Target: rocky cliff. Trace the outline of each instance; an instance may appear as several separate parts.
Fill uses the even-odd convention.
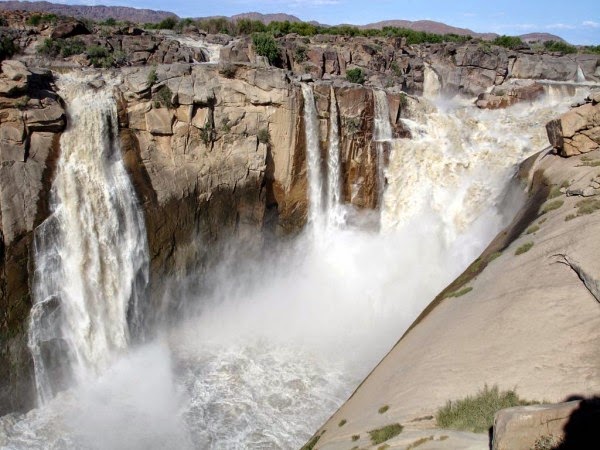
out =
[[[33,231],[49,214],[49,194],[55,163],[60,154],[60,133],[68,124],[68,105],[64,105],[52,81],[63,73],[83,68],[98,75],[90,90],[102,83],[103,76],[119,79],[114,94],[119,110],[120,139],[123,156],[145,213],[151,259],[153,289],[157,302],[164,275],[183,275],[193,269],[205,269],[218,257],[223,243],[235,238],[246,250],[259,251],[270,237],[293,234],[302,228],[307,218],[307,184],[303,104],[298,82],[312,82],[320,127],[320,148],[325,162],[331,123],[329,108],[333,91],[339,112],[343,202],[359,208],[377,208],[381,189],[374,143],[374,88],[386,87],[395,136],[409,136],[399,120],[407,103],[413,100],[403,92],[422,93],[432,83],[446,93],[478,94],[510,77],[573,80],[580,68],[587,80],[599,80],[598,57],[527,54],[477,44],[409,46],[400,39],[286,36],[279,40],[282,50],[280,67],[270,67],[263,57],[258,57],[249,39],[232,39],[221,36],[179,36],[148,33],[138,29],[89,30],[70,19],[55,25],[26,26],[27,13],[11,13],[7,18],[10,28],[1,32],[21,50],[17,60],[4,60],[0,77],[0,138],[1,142],[0,225],[0,412],[32,407],[31,363],[26,340],[33,261]],[[61,42],[105,49],[100,58],[89,51],[66,55],[61,48],[40,58],[35,49],[50,35]],[[347,68],[361,67],[368,77],[365,86],[343,80]],[[220,65],[194,63],[209,60],[206,43],[220,45]],[[113,67],[108,69],[89,69],[94,65]]]

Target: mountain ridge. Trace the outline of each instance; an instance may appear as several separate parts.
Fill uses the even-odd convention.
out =
[[[167,11],[147,9],[141,9],[123,6],[85,5],[74,5],[41,1],[28,1],[10,0],[0,2],[0,9],[7,10],[23,10],[31,12],[46,12],[74,17],[82,19],[103,20],[111,18],[121,21],[128,21],[140,23],[156,23],[170,17],[180,18],[177,14]],[[470,29],[457,27],[440,22],[428,20],[421,20],[413,21],[398,19],[391,19],[362,25],[347,24],[362,29],[376,29],[388,26],[411,29],[416,31],[440,34],[455,34],[465,36],[470,35],[474,37],[489,40],[499,36],[497,33],[476,32]],[[242,19],[257,20],[267,24],[274,21],[302,22],[302,20],[296,16],[285,13],[271,13],[265,14],[258,12],[249,12],[226,16],[197,17],[196,19],[206,19],[216,17],[223,17],[234,22]],[[521,39],[528,41],[541,41],[554,40],[565,41],[561,37],[548,33],[535,32],[519,35]],[[318,25],[318,22],[310,21],[309,23]]]

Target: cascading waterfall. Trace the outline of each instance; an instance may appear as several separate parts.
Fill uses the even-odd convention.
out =
[[[584,73],[580,65],[578,65],[577,68],[575,79],[576,82],[582,83],[586,82],[586,78]]]
[[[374,108],[375,112],[374,119],[374,139],[376,143],[377,158],[378,198],[378,206],[381,210],[385,182],[384,159],[385,146],[392,140],[392,130],[390,122],[390,116],[388,100],[385,91],[381,90],[374,90]]]
[[[35,247],[34,304],[31,315],[29,334],[29,344],[33,356],[39,400],[43,404],[55,395],[54,381],[48,366],[53,363],[47,352],[58,347],[68,361],[67,371],[78,381],[84,380],[88,374],[106,368],[114,354],[125,350],[130,339],[130,327],[139,329],[141,321],[138,304],[148,281],[148,255],[145,225],[134,191],[122,161],[118,137],[118,120],[115,100],[110,86],[95,90],[88,85],[85,78],[62,76],[59,82],[61,96],[66,100],[69,116],[69,126],[61,137],[61,154],[51,192],[51,216],[35,231]]]
[[[337,101],[333,86],[330,91],[330,127],[328,157],[328,174],[327,203],[327,223],[329,227],[338,227],[342,225],[343,219],[341,208],[341,172],[340,149],[339,120]]]
[[[430,99],[434,99],[438,97],[440,93],[441,89],[441,83],[439,77],[435,71],[427,64],[425,64],[424,69],[423,95],[423,97]]]
[[[306,149],[308,188],[308,198],[309,202],[308,211],[308,225],[316,230],[322,230],[324,224],[323,191],[320,148],[319,139],[319,126],[312,88],[307,84],[302,83],[301,87],[304,101],[304,117],[305,129]]]
[[[101,377],[55,397],[48,405],[19,417],[0,418],[0,445],[11,449],[62,450],[66,448],[111,449],[253,449],[301,447],[312,434],[351,393],[434,296],[478,256],[521,203],[506,202],[506,189],[519,161],[547,146],[544,123],[564,111],[575,98],[569,97],[513,106],[505,110],[480,111],[469,102],[417,109],[411,104],[412,119],[404,123],[412,130],[413,140],[393,139],[387,174],[389,184],[383,195],[381,230],[377,233],[355,227],[322,228],[328,239],[315,242],[311,234],[283,244],[263,259],[251,258],[242,265],[235,255],[225,256],[223,265],[206,276],[216,288],[211,295],[181,288],[183,299],[172,294],[171,302],[199,303],[201,312],[190,311],[185,320],[151,342],[123,356]],[[305,103],[310,204],[313,228],[325,217],[317,121],[311,87],[302,86]],[[383,129],[389,114],[378,113]],[[70,228],[68,232],[81,233],[82,229]]]

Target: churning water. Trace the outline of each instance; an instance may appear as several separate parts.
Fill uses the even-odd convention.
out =
[[[128,350],[91,376],[27,415],[8,415],[0,420],[0,447],[10,449],[164,449],[288,449],[299,448],[328,416],[338,407],[403,333],[423,307],[473,260],[508,220],[519,205],[519,200],[507,201],[508,186],[520,160],[546,147],[544,124],[565,109],[573,98],[552,99],[498,111],[480,111],[469,105],[457,103],[415,109],[408,125],[415,139],[393,141],[379,233],[342,225],[325,226],[329,203],[343,209],[323,193],[323,174],[311,169],[321,165],[310,156],[319,141],[311,88],[304,86],[310,189],[310,230],[265,258],[240,260],[233,252],[207,276],[213,288],[210,295],[177,288],[170,292],[171,300],[201,305],[176,326],[168,327],[153,342]],[[95,192],[79,199],[78,208],[101,201]],[[93,220],[84,226],[93,230],[101,225]],[[75,98],[67,104],[70,111],[78,106]],[[80,133],[99,133],[85,128],[78,129]],[[179,287],[193,280],[178,280]],[[94,164],[105,165],[101,157]],[[329,147],[337,152],[335,141]]]

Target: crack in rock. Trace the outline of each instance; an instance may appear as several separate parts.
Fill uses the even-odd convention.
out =
[[[596,279],[588,272],[583,268],[581,264],[572,258],[565,254],[555,254],[554,257],[558,257],[560,258],[557,262],[569,266],[578,276],[583,283],[586,288],[596,300],[600,303],[600,280]]]

